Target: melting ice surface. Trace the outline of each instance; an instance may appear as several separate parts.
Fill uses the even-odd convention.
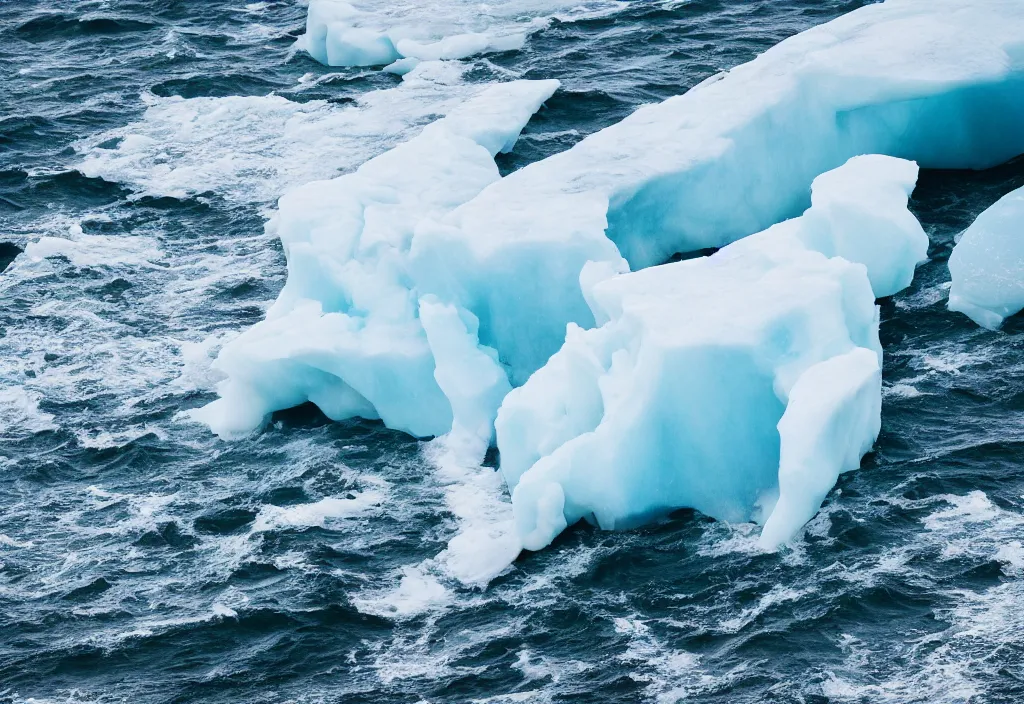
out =
[[[595,281],[596,274],[587,295],[600,328],[585,331],[571,324],[565,345],[526,384],[507,395],[496,420],[502,472],[512,493],[516,527],[526,549],[544,548],[561,530],[584,517],[607,529],[633,526],[676,508],[691,507],[724,521],[763,521],[762,543],[771,548],[790,538],[815,512],[841,472],[856,468],[880,432],[881,364],[876,295],[890,295],[910,284],[916,265],[926,258],[928,238],[906,207],[918,174],[914,163],[889,157],[862,156],[814,180],[811,208],[801,216],[728,246],[713,255]]]
[[[299,44],[321,63],[333,66],[390,66],[389,70],[402,74],[421,60],[462,59],[478,54],[519,49],[523,46],[528,34],[546,26],[553,18],[569,19],[606,14],[622,8],[627,3],[611,0],[506,0],[490,3],[481,3],[463,0],[380,2],[346,2],[342,0],[310,0],[305,32]]]
[[[949,308],[967,315],[978,324],[989,329],[997,329],[1006,318],[1024,309],[1024,189],[1019,189],[1008,194],[980,215],[974,223],[966,230],[954,249],[949,261],[952,284],[949,297]]]

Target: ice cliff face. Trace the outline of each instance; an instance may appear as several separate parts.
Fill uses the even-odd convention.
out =
[[[512,494],[517,529],[526,549],[543,548],[565,527],[585,517],[605,529],[628,527],[681,507],[692,507],[721,520],[765,522],[762,539],[769,548],[789,539],[815,512],[841,472],[855,468],[872,445],[880,427],[881,381],[876,294],[892,293],[910,283],[916,264],[925,259],[928,239],[905,205],[918,175],[913,162],[867,155],[815,180],[811,208],[803,215],[728,246],[709,257],[668,264],[595,282],[588,297],[601,326],[587,331],[571,325],[564,345],[527,383],[507,396],[496,421],[501,468]]]
[[[955,247],[949,261],[952,283],[949,299],[949,309],[964,313],[981,326],[994,330],[1002,325],[1004,319],[1024,309],[1024,189],[1019,189],[1008,194],[980,215],[966,231]]]

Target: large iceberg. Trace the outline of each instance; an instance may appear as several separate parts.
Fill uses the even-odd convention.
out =
[[[981,326],[991,329],[999,329],[1004,319],[1024,309],[1024,187],[1006,195],[981,214],[964,233],[954,249],[949,261],[952,278],[948,307],[952,310],[964,313]]]
[[[503,392],[523,384],[564,345],[568,323],[586,329],[608,322],[596,298],[613,275],[662,263],[675,254],[719,247],[800,213],[808,204],[812,179],[858,154],[883,153],[916,160],[927,167],[983,168],[1024,152],[1024,8],[1020,0],[891,0],[869,6],[784,41],[755,60],[586,138],[572,148],[500,179],[490,155],[510,147],[530,115],[555,88],[554,82],[516,82],[492,90],[411,140],[340,179],[312,183],[283,197],[274,223],[288,257],[288,283],[265,320],[223,350],[216,366],[226,374],[217,402],[197,414],[226,437],[251,430],[271,411],[312,400],[330,417],[380,417],[388,426],[425,437],[460,428],[484,444]],[[909,270],[885,264],[895,258],[915,259],[918,245],[902,239],[903,254],[866,246],[862,233],[873,230],[860,192],[818,188],[813,217],[830,225],[804,229],[828,240],[804,243],[811,249],[866,265],[876,295],[887,295],[905,285]],[[877,195],[881,219],[889,218],[892,193]],[[871,179],[852,179],[849,188],[870,188]]]
[[[488,187],[415,244],[414,256],[448,265],[434,267],[430,288],[444,299],[457,301],[479,318],[481,343],[497,350],[515,385],[521,384],[561,346],[568,321],[588,329],[595,322],[577,280],[587,261],[606,262],[611,269],[622,270],[621,254],[633,270],[667,261],[675,254],[720,247],[806,209],[811,179],[858,154],[882,153],[917,161],[923,168],[987,168],[1024,152],[1024,3],[1019,0],[890,0],[861,9],[785,40],[751,62],[659,104],[645,106],[621,122],[588,137],[569,150],[533,164]]]
[[[497,407],[509,384],[495,353],[478,346],[476,318],[469,312],[417,291],[418,273],[409,263],[409,252],[418,223],[442,216],[500,178],[493,156],[512,147],[529,118],[558,86],[557,81],[516,81],[491,86],[405,143],[369,161],[354,172],[331,180],[311,182],[284,195],[271,225],[280,237],[288,260],[288,281],[264,320],[225,346],[213,365],[227,376],[218,386],[219,400],[192,413],[223,437],[238,436],[258,427],[269,413],[311,401],[333,420],[352,417],[381,418],[388,426],[419,436],[441,435],[456,427],[474,430],[486,443]]]
[[[587,297],[601,326],[587,331],[571,324],[564,345],[525,385],[508,393],[495,422],[502,470],[512,494],[516,529],[525,548],[542,549],[565,527],[585,518],[606,529],[629,527],[684,506],[727,521],[763,521],[762,542],[769,548],[789,539],[816,511],[841,472],[856,468],[880,431],[881,363],[876,296],[891,294],[910,283],[916,265],[926,258],[928,238],[906,206],[918,169],[912,162],[881,156],[864,156],[814,180],[811,207],[803,215],[725,247],[713,255],[605,278],[595,271]]]

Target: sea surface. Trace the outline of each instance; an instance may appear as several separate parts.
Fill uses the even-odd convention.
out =
[[[1,0],[0,22],[0,702],[321,702],[370,703],[423,702],[1024,703],[1024,320],[1019,316],[994,334],[947,310],[948,257],[956,237],[985,207],[1024,182],[1022,160],[985,172],[923,172],[911,205],[931,237],[930,257],[910,289],[882,303],[884,362],[883,434],[859,471],[846,474],[795,544],[776,553],[759,552],[754,525],[728,525],[687,510],[646,528],[613,534],[577,525],[540,553],[526,553],[485,589],[463,587],[431,567],[457,528],[451,479],[438,472],[424,443],[370,421],[331,423],[311,407],[277,414],[265,429],[241,441],[223,442],[180,414],[215,399],[212,360],[223,343],[260,319],[286,278],[282,247],[263,227],[279,196],[291,186],[345,172],[403,140],[487,83],[516,78],[559,78],[564,86],[531,121],[514,151],[499,160],[504,173],[559,151],[647,103],[678,94],[795,33],[859,7],[857,0],[785,0],[582,2],[553,13],[536,0],[501,1],[501,22],[539,21],[523,50],[439,64],[407,81],[378,70],[326,68],[295,48],[306,10],[295,0]],[[486,5],[434,0],[411,5],[454,27],[490,22]],[[402,3],[356,3],[383,16],[402,12]]]

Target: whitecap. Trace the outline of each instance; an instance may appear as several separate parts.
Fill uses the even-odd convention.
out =
[[[439,582],[436,576],[432,574],[421,565],[402,567],[400,582],[396,588],[373,592],[366,592],[353,598],[353,605],[362,613],[398,620],[404,620],[448,606],[454,599],[454,593]]]
[[[0,437],[15,438],[48,431],[56,430],[58,426],[54,423],[55,417],[51,414],[41,411],[39,407],[40,395],[30,391],[22,386],[11,386],[6,388],[0,388]]]

